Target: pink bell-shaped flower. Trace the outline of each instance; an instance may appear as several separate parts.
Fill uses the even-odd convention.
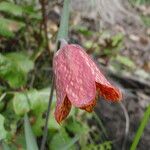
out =
[[[56,53],[53,60],[53,66],[55,77],[56,90],[57,98],[55,113],[55,118],[58,123],[59,123],[67,117],[71,109],[72,105],[81,109],[83,109],[91,113],[93,109],[96,104],[96,100],[97,94],[103,97],[107,100],[115,102],[120,100],[122,99],[122,95],[119,89],[111,85],[100,71],[97,66],[92,59],[80,46],[73,44],[66,44],[66,45],[59,49]]]

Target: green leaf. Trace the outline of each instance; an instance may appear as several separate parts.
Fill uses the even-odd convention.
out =
[[[75,145],[74,144],[78,139],[76,136],[74,140],[74,137],[73,139],[69,137],[69,136],[63,127],[57,134],[55,134],[51,141],[49,147],[51,148],[49,149],[56,150],[60,150],[58,149],[65,150],[73,150],[75,149]]]
[[[71,118],[67,120],[66,124],[66,128],[71,132],[75,134],[80,134],[87,133],[89,130],[87,126],[84,125],[86,124],[82,124],[76,120],[75,120],[72,118]]]
[[[123,40],[124,36],[124,35],[120,33],[118,34],[117,34],[111,38],[112,40],[112,46],[117,46],[119,43],[120,42]]]
[[[13,100],[13,104],[14,110],[17,115],[23,115],[29,111],[30,110],[30,106],[28,102],[28,97],[26,93],[15,93]]]
[[[12,53],[10,53],[5,56],[11,61],[18,65],[18,67],[19,67],[26,73],[27,73],[33,69],[34,68],[34,64],[29,58],[26,54],[14,52]]]
[[[117,55],[116,60],[122,64],[128,67],[133,68],[135,67],[135,65],[133,61],[129,58],[125,56]]]
[[[35,89],[33,89],[23,92],[16,92],[13,99],[13,104],[14,110],[17,115],[22,115],[26,113],[30,110],[32,110],[34,113],[35,114],[39,115],[40,113],[45,111],[47,108],[48,100],[49,98],[50,88],[46,88],[46,89],[39,90],[39,91]],[[56,95],[54,95],[53,98],[52,109],[53,107],[53,106],[56,100]]]
[[[57,42],[62,39],[63,39],[67,40],[68,36],[68,32],[69,18],[69,13],[70,15],[69,10],[69,6],[70,0],[64,0],[63,10],[62,13],[61,18],[60,25],[57,37]]]
[[[82,26],[76,26],[75,29],[76,30],[80,33],[86,36],[93,36],[91,35],[95,33],[94,32],[90,30],[86,27]]]
[[[141,123],[137,131],[132,144],[130,148],[130,150],[136,150],[137,148],[137,146],[142,135],[146,126],[147,125],[149,120],[150,120],[150,104],[147,108],[141,121]]]
[[[17,5],[13,3],[5,2],[1,2],[0,5],[0,11],[12,14],[17,16],[21,16],[23,12],[22,7]]]
[[[10,22],[6,19],[2,18],[0,18],[0,35],[7,38],[11,38],[14,37],[14,34],[11,30],[8,25],[9,25]]]
[[[7,38],[11,38],[15,36],[14,32],[18,31],[19,30],[24,27],[25,27],[25,24],[22,22],[16,21],[9,19],[4,18],[0,18],[0,28],[1,26],[0,31],[0,35]]]
[[[7,135],[7,131],[5,130],[4,125],[5,118],[0,114],[0,140],[5,139]]]
[[[48,103],[50,91],[50,88],[46,88],[46,89],[39,90],[33,89],[23,92],[18,92],[14,93],[13,102],[13,106],[14,110],[17,115],[21,116],[30,111],[31,109],[32,111],[33,117],[35,118],[35,122],[33,124],[33,130],[36,136],[37,134],[37,136],[41,135],[42,131],[42,127],[44,126],[44,120],[42,116],[42,114],[46,111]],[[56,123],[55,118],[50,115],[50,118],[48,124],[48,128],[51,130],[57,130],[61,127]],[[53,100],[51,110],[52,115],[54,112],[53,113],[54,104],[56,100],[56,96],[54,93]]]
[[[26,142],[27,150],[38,150],[38,148],[36,140],[32,131],[31,126],[29,122],[28,116],[26,114],[24,117],[24,126],[25,134]]]
[[[29,60],[29,58],[23,54],[19,53],[18,54],[16,53],[10,53],[5,56],[1,54],[0,55],[0,77],[8,82],[11,87],[16,88],[20,87],[21,86],[25,85],[27,78],[27,74],[32,68],[33,70],[33,62]]]
[[[3,12],[11,15],[16,16],[22,17],[24,15],[22,14],[27,14],[28,16],[29,17],[33,19],[41,20],[42,19],[41,14],[34,10],[34,6],[29,6],[27,5],[23,6],[17,5],[13,3],[7,2],[1,2],[0,5],[0,12]]]
[[[7,144],[3,142],[2,143],[3,150],[11,150]]]

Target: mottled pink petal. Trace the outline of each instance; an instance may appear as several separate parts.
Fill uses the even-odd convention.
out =
[[[96,91],[95,80],[87,63],[88,63],[80,54],[80,49],[79,49],[74,46],[70,45],[66,45],[62,50],[64,55],[65,55],[65,60],[67,63],[66,68],[70,74],[71,78],[67,78],[67,82],[66,80],[67,85],[66,90],[68,98],[74,106],[79,107],[84,107],[90,104],[95,99]]]
[[[53,65],[55,77],[56,93],[57,97],[55,113],[55,117],[58,123],[59,123],[64,119],[66,118],[69,113],[71,108],[71,104],[67,97],[66,90],[67,85],[69,82],[67,81],[71,80],[71,76],[69,72],[70,71],[66,69],[67,63],[65,59],[65,56],[63,55],[63,51],[60,51],[59,49],[55,55],[53,61]]]
[[[71,46],[78,47],[80,50],[80,52],[83,57],[84,55],[84,59],[89,63],[89,68],[90,66],[91,71],[95,78],[96,86],[98,88],[100,95],[104,97],[105,99],[113,101],[118,101],[122,99],[122,95],[119,89],[118,89],[109,83],[102,73],[101,73],[99,69],[90,56],[86,53],[84,49],[77,45],[73,45]]]

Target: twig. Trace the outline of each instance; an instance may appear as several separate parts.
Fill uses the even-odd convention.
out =
[[[49,45],[48,33],[47,20],[47,11],[46,6],[48,6],[48,0],[39,0],[39,1],[41,5],[42,9],[41,8],[42,12],[43,22],[45,35],[46,43],[46,47],[49,52],[50,56],[51,55],[51,51]]]
[[[52,83],[50,93],[49,101],[47,110],[46,115],[46,120],[45,124],[44,129],[42,140],[41,146],[40,150],[44,150],[45,149],[45,145],[47,137],[48,128],[48,124],[50,112],[50,109],[52,101],[54,88],[54,76],[52,72]]]

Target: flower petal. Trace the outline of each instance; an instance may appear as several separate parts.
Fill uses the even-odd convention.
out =
[[[113,102],[120,101],[122,99],[122,95],[119,89],[111,85],[110,86],[106,86],[98,83],[95,84],[97,84],[97,88],[99,91],[100,95],[104,97],[104,98]]]
[[[83,56],[80,55],[80,49],[74,45],[70,44],[71,45],[67,45],[62,48],[63,54],[65,56],[64,60],[66,61],[66,70],[68,70],[69,74],[66,76],[69,76],[66,81],[65,80],[67,86],[66,89],[67,95],[72,104],[77,107],[84,107],[89,105],[90,104],[91,104],[95,97],[96,93],[96,88],[94,76],[92,75],[91,70],[88,65],[88,63]],[[61,77],[63,78],[62,75]],[[70,77],[71,75],[71,79]]]
[[[91,104],[90,104],[87,106],[82,107],[79,109],[83,109],[88,112],[92,112],[94,108],[94,106],[95,106],[97,101],[95,100],[97,99],[94,99]]]
[[[58,123],[62,121],[65,117],[66,118],[71,108],[70,103],[69,105],[68,98],[66,101],[66,95],[67,97],[66,90],[67,84],[70,79],[71,81],[71,77],[69,72],[70,71],[66,69],[67,64],[65,63],[67,63],[65,59],[65,57],[63,53],[63,51],[59,50],[58,50],[54,56],[53,62],[53,66],[55,77],[56,92],[57,98],[55,113],[55,117]],[[67,104],[67,105],[64,104],[68,103]]]
[[[96,64],[95,63],[92,59],[80,46],[77,45],[75,46],[81,49],[80,51],[81,55],[83,55],[85,59],[89,64],[89,66],[91,69],[91,71],[95,78],[95,80],[97,87],[99,90],[100,95],[104,97],[105,99],[113,101],[118,101],[122,99],[122,95],[119,89],[118,89],[110,84],[104,76],[100,71]]]
[[[55,118],[58,123],[61,123],[62,121],[63,120],[67,117],[71,109],[71,103],[67,97],[66,97],[62,104],[60,106],[57,100],[55,112]]]

